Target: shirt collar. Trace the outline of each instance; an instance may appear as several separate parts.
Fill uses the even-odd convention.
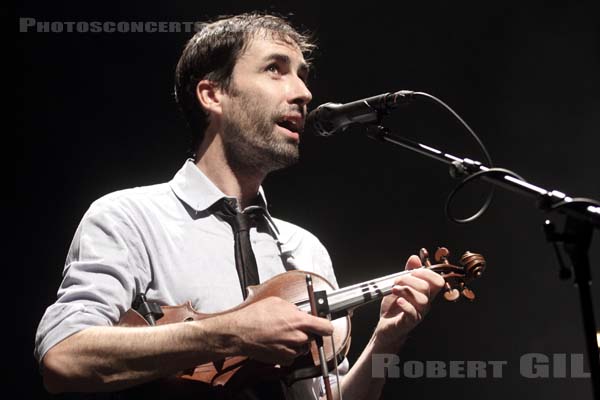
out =
[[[193,159],[188,159],[169,183],[176,196],[190,207],[198,213],[207,209],[215,203],[223,198],[230,199],[236,201],[235,197],[225,195],[195,164]],[[260,186],[257,195],[257,205],[249,207],[259,207],[264,210],[266,218],[277,233],[279,232],[272,219],[268,211],[266,198],[262,186]]]

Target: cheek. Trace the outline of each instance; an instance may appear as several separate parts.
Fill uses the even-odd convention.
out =
[[[272,121],[277,118],[277,116],[281,114],[281,109],[277,102],[267,92],[262,92],[246,99],[246,101],[240,106],[244,107],[244,111],[248,114],[249,118]]]
[[[253,96],[241,96],[237,98],[236,104],[229,108],[229,113],[225,114],[227,122],[238,127],[236,128],[245,131],[258,131],[263,132],[270,131],[270,127],[274,122],[273,110],[266,106],[261,99]]]
[[[243,87],[238,87],[238,94],[233,98],[231,104],[223,112],[228,113],[232,116],[241,117],[245,120],[252,121],[256,123],[270,124],[282,114],[286,113],[286,108],[282,105],[284,102],[284,90],[283,85],[278,82],[270,80],[257,79],[253,85],[246,85]]]
[[[288,88],[284,80],[282,79],[257,79],[253,88],[249,90],[249,93],[253,93],[261,102],[269,104],[277,104],[285,99]]]

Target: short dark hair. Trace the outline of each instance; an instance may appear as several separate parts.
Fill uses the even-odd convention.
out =
[[[198,32],[188,41],[178,62],[175,74],[175,98],[191,130],[192,137],[191,144],[191,151],[195,153],[204,136],[205,131],[209,123],[208,116],[199,103],[196,96],[196,88],[199,82],[204,79],[210,80],[224,90],[228,90],[230,86],[232,73],[236,62],[246,49],[251,40],[258,34],[264,34],[274,38],[295,44],[299,47],[304,56],[308,60],[312,51],[316,47],[310,34],[298,31],[282,16],[254,12],[231,16],[221,17],[214,21],[202,23]]]

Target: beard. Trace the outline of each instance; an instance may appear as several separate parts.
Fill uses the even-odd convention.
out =
[[[231,109],[223,119],[223,140],[225,156],[230,166],[234,169],[240,171],[252,170],[267,173],[293,165],[299,160],[299,146],[297,141],[275,132],[276,121],[280,120],[291,108],[285,107],[269,112],[266,108],[264,102],[255,96],[239,91],[231,85],[230,94],[233,100]],[[299,106],[293,105],[293,110],[297,112]]]

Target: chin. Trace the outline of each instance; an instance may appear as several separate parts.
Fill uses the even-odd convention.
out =
[[[270,162],[270,170],[272,171],[281,169],[286,168],[298,163],[299,159],[299,152],[297,146],[294,146],[293,151],[288,151],[284,152],[280,151],[271,153]]]

